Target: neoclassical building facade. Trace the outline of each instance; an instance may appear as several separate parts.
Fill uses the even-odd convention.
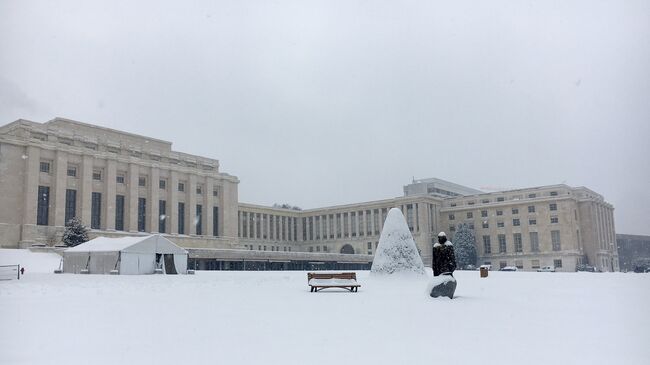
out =
[[[458,223],[466,223],[474,230],[479,261],[496,267],[515,266],[526,271],[552,265],[563,271],[574,271],[577,265],[587,263],[605,271],[619,270],[612,206],[600,195],[586,188],[557,185],[491,193],[486,193],[439,179],[416,180],[404,187],[404,196],[383,200],[304,210],[287,209],[240,203],[237,194],[238,178],[219,171],[218,160],[173,151],[171,142],[164,141],[61,118],[43,123],[21,120],[0,127],[0,247],[25,247],[59,242],[66,222],[75,216],[91,229],[91,236],[114,236],[153,233],[164,233],[177,244],[197,252],[196,259],[208,267],[224,267],[215,261],[223,258],[259,261],[267,257],[268,263],[289,261],[299,253],[302,261],[349,257],[350,263],[371,262],[388,210],[394,207],[402,210],[425,263],[430,264],[432,244],[440,230],[452,237]]]

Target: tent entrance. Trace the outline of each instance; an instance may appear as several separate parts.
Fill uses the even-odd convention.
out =
[[[164,261],[165,273],[168,274],[177,274],[177,273],[174,260],[174,255],[172,254],[164,254],[163,261]]]

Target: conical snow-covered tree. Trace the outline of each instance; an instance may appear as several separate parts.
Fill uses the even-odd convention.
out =
[[[477,261],[477,254],[475,242],[476,242],[474,233],[467,223],[460,223],[457,228],[454,238],[454,251],[458,268],[464,268],[468,265],[475,265]]]
[[[73,247],[85,242],[89,240],[88,233],[87,235],[88,230],[81,222],[78,218],[74,217],[66,223],[65,229],[62,240],[66,246]]]
[[[371,274],[380,274],[411,273],[421,275],[425,274],[424,266],[416,245],[402,213],[398,208],[392,208],[388,213],[387,217],[384,223],[379,242],[374,258],[371,269]]]

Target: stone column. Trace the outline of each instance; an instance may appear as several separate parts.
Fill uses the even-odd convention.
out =
[[[213,214],[214,200],[213,191],[216,189],[214,185],[214,179],[210,176],[206,176],[204,180],[204,187],[205,187],[203,203],[203,214],[204,220],[203,224],[204,230],[204,235],[209,236],[213,236]]]
[[[168,202],[166,222],[168,232],[172,234],[178,234],[178,182],[179,180],[177,171],[170,170],[170,176],[168,190]]]
[[[150,170],[149,180],[150,180],[148,191],[148,201],[146,210],[148,219],[147,220],[148,231],[154,233],[158,233],[159,229],[160,214],[159,213],[159,205],[160,189],[159,185],[160,175],[160,171],[157,166],[153,166]]]
[[[128,227],[124,227],[130,232],[138,232],[138,201],[139,193],[138,195],[139,185],[139,166],[133,163],[129,163],[128,171],[127,202],[128,200],[127,207]]]
[[[107,163],[105,184],[106,188],[106,202],[105,206],[106,228],[108,230],[115,230],[116,200],[116,191],[117,185],[116,181],[117,173],[117,160],[108,159]]]
[[[36,225],[37,219],[38,188],[39,184],[40,148],[29,146],[26,148],[25,159],[25,176],[23,222],[25,224]]]
[[[81,190],[79,195],[80,199],[80,205],[81,211],[78,215],[85,226],[90,227],[91,223],[92,192],[93,176],[93,157],[85,155],[82,158],[81,179],[80,179]],[[101,178],[106,178],[105,176]]]
[[[190,210],[186,216],[186,230],[188,234],[192,235],[196,235],[196,214],[197,196],[196,192],[197,184],[197,177],[194,173],[189,175],[187,190],[186,191],[186,209]]]
[[[56,159],[54,169],[55,173],[53,177],[54,184],[54,209],[52,209],[54,220],[54,226],[65,226],[65,209],[67,181],[67,153],[63,151],[56,151]]]

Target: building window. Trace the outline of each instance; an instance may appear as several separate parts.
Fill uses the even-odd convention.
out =
[[[513,226],[520,226],[520,219],[513,219]]]
[[[518,208],[513,208],[512,210],[512,214],[515,215],[519,214],[519,212]]]
[[[218,195],[218,189],[214,189],[213,192],[213,197],[217,197]]]
[[[474,230],[475,228],[474,224],[475,223],[471,222],[468,224],[469,228],[469,229]]]
[[[539,243],[538,232],[529,232],[530,241],[531,247],[531,251],[534,252],[539,252]]]
[[[491,254],[491,247],[490,236],[488,235],[484,235],[483,238],[484,250],[484,254]]]
[[[66,189],[65,210],[65,223],[69,222],[70,220],[76,216],[76,195],[77,191],[73,189]]]
[[[560,259],[554,259],[554,267],[557,268],[562,268],[562,260]]]
[[[486,210],[482,210],[481,213],[481,217],[488,217],[488,211]]]
[[[558,192],[556,191],[551,191],[550,194],[550,196],[557,196],[558,194]]]
[[[125,182],[125,175],[123,174],[118,174],[116,177],[116,183],[120,184],[124,184]]]
[[[454,232],[455,232],[456,229],[455,226],[451,225],[449,227],[449,231]]]
[[[483,199],[482,202],[483,204],[487,204],[491,201],[488,199]]]
[[[42,161],[40,163],[40,172],[46,173],[49,174],[50,172],[50,162]]]
[[[160,179],[159,182],[159,189],[165,190],[166,188],[166,180],[162,179]]]
[[[185,205],[183,202],[179,202],[178,205],[178,233],[181,234],[185,234]]]
[[[138,180],[138,186],[142,187],[146,187],[146,177],[140,176]]]
[[[515,263],[515,267],[516,265],[517,269],[521,269],[520,270],[524,268],[523,265],[523,260],[516,260]]]
[[[219,223],[218,225],[219,219],[219,208],[217,207],[213,207],[213,236],[219,236]]]
[[[49,210],[50,188],[47,186],[38,186],[37,209],[37,225],[48,225],[49,221]]]
[[[531,268],[534,269],[539,269],[540,267],[540,261],[538,260],[531,260]]]
[[[76,177],[77,175],[77,168],[76,166],[68,165],[67,170],[67,176],[70,177]]]
[[[312,246],[309,247],[309,252],[313,252],[314,251],[314,247]]]
[[[349,226],[348,217],[348,213],[343,213],[343,233],[344,237],[348,237],[349,235]],[[310,224],[311,226],[311,222],[310,220]]]
[[[519,253],[523,252],[522,237],[521,233],[514,233],[513,236],[515,251],[515,252]]]
[[[528,213],[534,213],[535,211],[535,206],[528,206]]]
[[[466,215],[468,219],[474,218],[473,217],[473,212],[467,212],[467,215]]]
[[[373,210],[374,220],[373,218],[374,226],[374,233],[375,235],[379,235],[379,211],[380,210],[377,209]]]
[[[498,237],[499,249],[499,253],[505,253],[507,252],[506,239],[505,235],[503,234],[499,234]]]
[[[482,224],[482,228],[489,228],[489,224],[488,221],[483,221]]]
[[[201,195],[202,193],[202,187],[201,185],[197,185],[196,188],[196,193],[197,195]]]
[[[367,242],[367,248],[369,252],[372,250],[372,242]]]
[[[553,216],[550,218],[550,222],[554,224],[559,222],[559,220],[557,216]]]
[[[166,222],[167,218],[166,211],[166,201],[164,200],[159,200],[159,208],[158,212],[159,216],[159,223],[158,232],[161,233],[165,233],[166,231]]]
[[[560,235],[560,231],[558,230],[555,230],[551,231],[552,246],[552,250],[555,251],[560,251],[561,249]]]
[[[141,232],[145,232],[146,228],[146,198],[138,198],[138,231]]]
[[[449,214],[449,220],[455,220],[455,215],[453,214]]]
[[[178,185],[178,191],[180,192],[184,192],[185,190],[185,184],[183,182],[179,182]]]
[[[497,197],[497,202],[502,202],[506,199],[504,197]]]
[[[507,266],[507,261],[500,261],[499,265],[500,269],[502,269]]]
[[[496,213],[497,216],[501,216],[503,215],[503,211],[501,210],[497,210]]]
[[[497,227],[500,228],[504,228],[504,222],[502,221],[498,221],[497,223]]]
[[[93,170],[92,177],[93,180],[100,181],[102,180],[102,171],[100,170]]]
[[[451,208],[452,207],[456,207],[458,205],[455,203],[450,203]]]
[[[529,225],[536,225],[536,219],[529,219]]]
[[[101,219],[101,198],[102,194],[98,192],[92,192],[91,203],[91,229],[100,229]]]
[[[125,199],[124,195],[116,195],[116,199],[115,220],[115,229],[121,231],[125,230],[124,229],[124,205]]]
[[[198,235],[202,235],[202,205],[196,205],[196,216],[195,220],[196,224],[196,234]],[[251,215],[252,217],[252,214],[248,214]],[[252,231],[252,226],[251,229]]]
[[[549,205],[549,210],[552,211],[557,211],[557,205],[556,203],[552,203],[550,204]]]
[[[528,198],[536,198],[536,194],[528,194]]]

